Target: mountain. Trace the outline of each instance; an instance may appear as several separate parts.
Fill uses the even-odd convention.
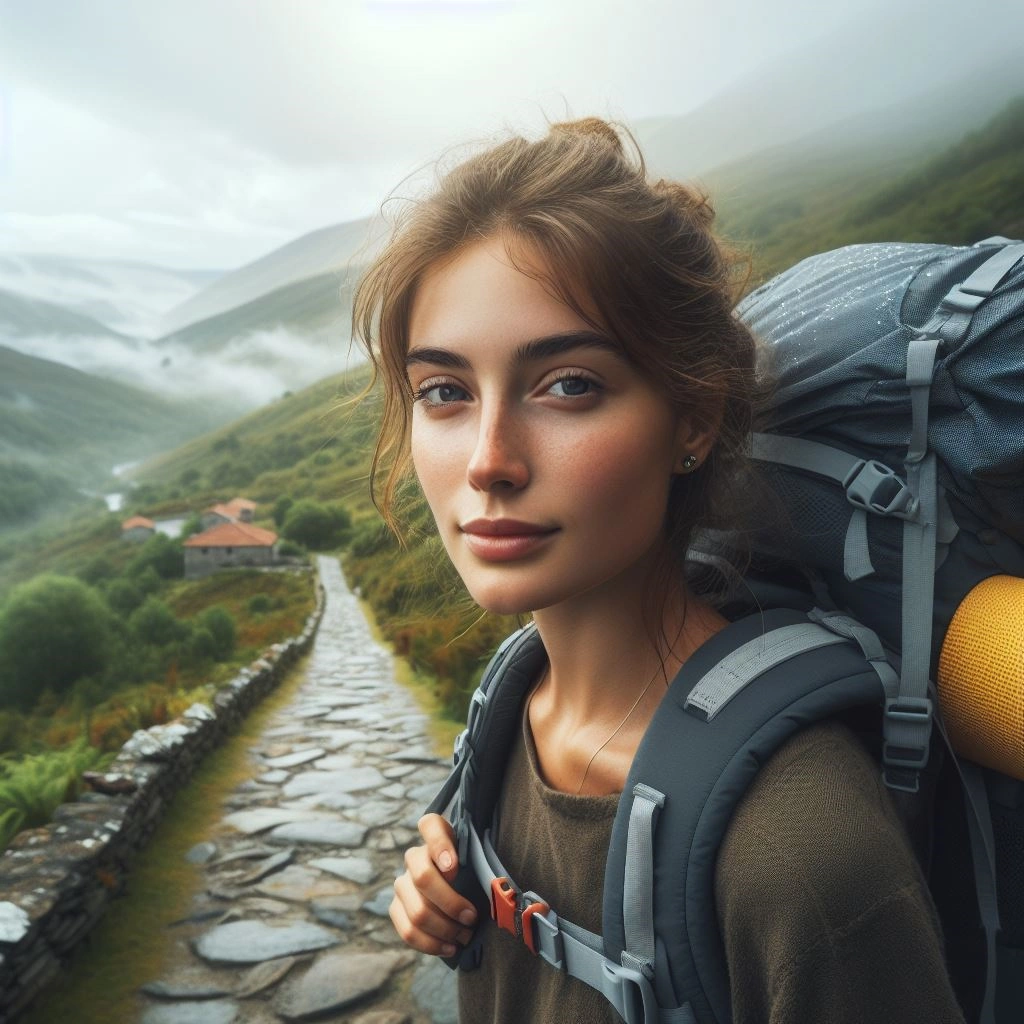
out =
[[[23,299],[44,300],[100,324],[116,333],[149,338],[159,332],[158,318],[169,309],[180,304],[221,275],[219,270],[177,270],[137,262],[85,259],[47,254],[12,253],[0,255],[0,290]]]
[[[989,48],[979,45],[960,53],[956,41],[963,34],[959,19],[930,19],[925,27],[911,11],[886,15],[884,25],[874,18],[853,24],[752,75],[685,115],[636,120],[634,127],[649,166],[655,174],[685,179],[703,176],[746,158],[795,143],[810,151],[821,145],[854,154],[863,146],[925,156],[988,120],[1013,96],[1024,90],[1024,65],[1020,41],[1024,32],[1024,7],[1004,5],[1001,15],[978,27],[981,34],[971,42],[980,44],[982,35],[990,40]],[[929,59],[930,74],[921,74],[925,55],[958,53],[956,62]]]
[[[0,288],[0,336],[16,337],[20,335],[41,334],[63,336],[76,336],[87,335],[127,340],[127,336],[88,315],[52,301]]]
[[[352,264],[364,263],[385,235],[386,225],[377,217],[333,225],[308,233],[256,260],[223,276],[165,314],[162,321],[164,335],[176,333],[187,325],[211,318],[249,303],[290,284],[331,272],[344,276]]]
[[[705,179],[720,215],[719,226],[728,238],[752,246],[756,273],[753,283],[787,267],[807,255],[846,244],[897,239],[967,245],[996,233],[1021,238],[1024,229],[1024,94],[986,123],[924,159],[894,148],[880,154],[866,145],[852,150],[841,139],[806,141],[770,150],[711,173]]]
[[[146,457],[217,424],[216,410],[201,406],[172,403],[138,389],[0,346],[0,456],[31,465],[41,465],[85,486],[105,478],[114,463]]]

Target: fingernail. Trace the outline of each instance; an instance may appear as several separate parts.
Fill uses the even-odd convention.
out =
[[[452,867],[453,859],[450,853],[446,850],[441,853],[439,857],[439,865],[442,871],[447,871]]]
[[[449,944],[443,945],[443,954],[448,957],[453,956],[456,952],[456,946]]]
[[[466,909],[459,914],[459,921],[465,925],[469,925],[473,924],[476,918],[476,915],[474,911],[470,909]]]

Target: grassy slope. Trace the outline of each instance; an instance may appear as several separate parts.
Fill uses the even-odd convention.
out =
[[[967,244],[993,234],[1022,235],[1024,226],[1024,98],[1018,98],[989,123],[941,153],[923,160],[912,150],[889,153],[838,147],[830,152],[807,153],[800,145],[714,172],[706,178],[719,206],[721,227],[730,238],[753,245],[756,282],[772,275],[808,255],[846,244],[897,239]]]
[[[102,337],[129,340],[127,336],[108,327],[92,317],[74,311],[58,304],[0,289],[0,327],[16,335],[32,334],[81,335],[88,337]]]
[[[112,461],[137,452],[141,436],[154,448],[183,438],[194,430],[197,410],[175,404],[140,389],[86,373],[0,346],[0,451],[25,459],[45,458],[50,469],[59,468],[67,475],[86,480],[107,469]]]
[[[351,282],[354,275],[331,272],[319,275],[275,289],[256,299],[223,313],[204,319],[165,336],[157,344],[182,343],[196,351],[206,353],[218,351],[234,339],[258,331],[282,327],[307,332],[313,332],[336,327],[347,322],[351,299]]]

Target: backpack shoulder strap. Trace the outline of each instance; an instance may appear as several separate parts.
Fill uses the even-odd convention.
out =
[[[800,728],[852,708],[873,704],[880,709],[899,682],[874,634],[841,615],[774,610],[734,622],[704,644],[684,665],[657,711],[636,754],[615,819],[605,874],[603,921],[604,954],[610,962],[638,969],[651,979],[662,1014],[688,1006],[698,1021],[728,1022],[731,1018],[727,970],[713,899],[716,855],[734,811],[763,762]]]

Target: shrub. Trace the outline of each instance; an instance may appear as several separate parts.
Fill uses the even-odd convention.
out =
[[[220,661],[227,660],[234,650],[236,639],[236,632],[234,620],[228,611],[220,606],[214,606],[205,610],[199,618],[199,628],[209,631],[214,640],[214,659]]]
[[[296,503],[288,512],[281,530],[287,539],[300,543],[313,550],[324,550],[343,544],[348,538],[351,528],[351,517],[345,508],[337,503],[321,504],[312,500],[303,500]]]
[[[278,545],[278,554],[283,557],[303,557],[307,554],[306,550],[302,545],[289,540],[283,540]]]
[[[62,693],[79,678],[101,672],[107,664],[111,637],[111,615],[99,595],[78,579],[44,574],[14,589],[0,619],[0,701],[28,710],[46,687]]]
[[[281,495],[276,501],[273,507],[273,519],[276,526],[280,529],[283,525],[289,511],[294,504],[294,499],[288,495]]]
[[[145,598],[145,593],[133,582],[127,579],[120,578],[112,581],[105,589],[104,593],[108,606],[121,616],[127,616],[140,606]]]
[[[168,606],[157,598],[151,596],[129,616],[129,629],[138,642],[153,647],[161,647],[184,640],[189,628],[178,620]]]
[[[265,594],[256,594],[251,597],[248,603],[248,611],[253,614],[263,614],[270,610],[271,606],[270,598]]]
[[[146,542],[129,565],[128,570],[129,575],[136,577],[150,567],[163,579],[181,578],[184,574],[184,557],[181,542],[158,532]]]

